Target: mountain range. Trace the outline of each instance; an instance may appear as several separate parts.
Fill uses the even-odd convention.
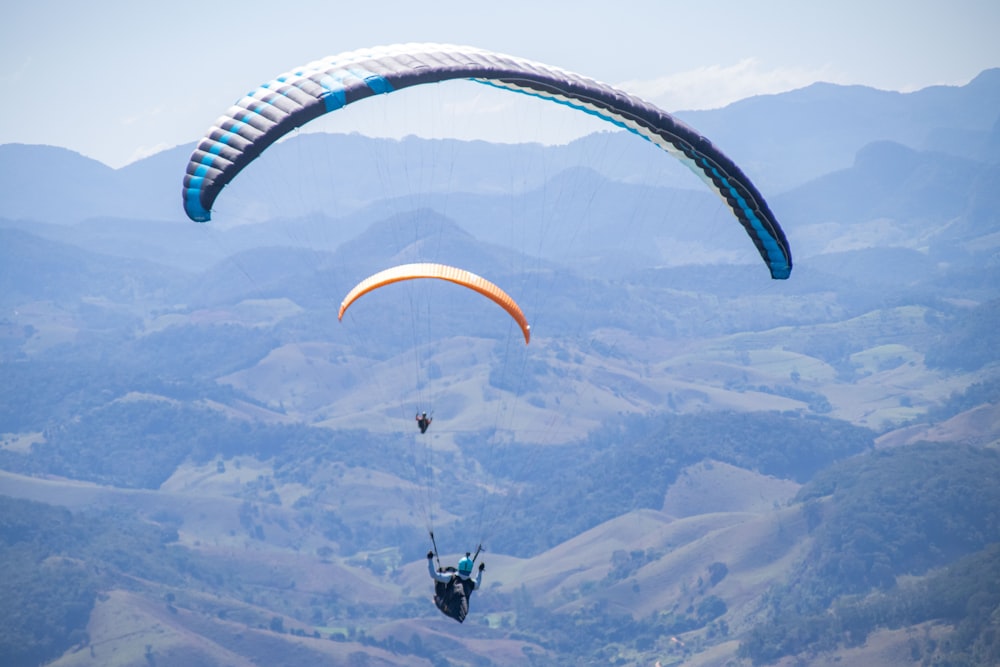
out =
[[[193,144],[177,147],[116,170],[56,146],[0,145],[0,454],[0,548],[10,573],[0,605],[0,656],[10,665],[276,664],[421,665],[620,664],[991,664],[1000,659],[996,620],[1000,529],[994,480],[1000,471],[1000,263],[1000,70],[988,70],[966,85],[900,93],[826,84],[679,115],[729,153],[761,188],[789,238],[795,265],[788,281],[770,281],[753,245],[723,204],[666,154],[627,132],[606,132],[556,146],[301,133],[271,148],[222,192],[212,223],[192,224],[181,211],[181,176]],[[448,285],[408,283],[365,295],[339,323],[336,308],[352,285],[388,265],[431,260],[463,266],[501,285],[522,305],[533,327],[530,346],[496,306]],[[433,529],[446,561],[483,541],[486,581],[464,626],[436,614],[423,559]],[[435,419],[425,438],[415,432],[412,413],[429,407]]]

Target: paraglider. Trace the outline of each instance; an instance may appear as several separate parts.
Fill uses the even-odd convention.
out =
[[[530,326],[520,307],[510,296],[495,284],[478,275],[456,267],[433,263],[414,263],[393,267],[377,273],[365,279],[352,288],[342,301],[337,317],[340,321],[349,307],[360,297],[374,290],[396,282],[428,278],[444,280],[473,290],[489,298],[499,305],[513,318],[520,328],[526,344],[530,343]],[[421,427],[421,433],[427,428]]]
[[[434,418],[428,416],[427,412],[423,412],[416,415],[416,421],[421,434],[425,434]]]
[[[427,551],[427,562],[429,575],[435,582],[435,591],[434,600],[435,604],[442,613],[462,623],[468,614],[470,594],[481,587],[483,574],[485,569],[485,563],[480,563],[475,581],[471,578],[479,552],[477,548],[476,556],[472,556],[471,552],[466,552],[465,556],[459,560],[457,568],[451,566],[434,568],[433,560],[435,556],[435,551]]]
[[[436,44],[405,44],[364,49],[335,55],[292,70],[248,93],[216,121],[191,155],[183,182],[183,202],[186,213],[193,221],[206,222],[222,189],[264,150],[291,131],[327,113],[373,95],[390,93],[415,85],[465,79],[537,97],[589,113],[643,137],[682,161],[724,200],[751,239],[775,280],[789,277],[793,262],[786,237],[760,192],[736,164],[705,137],[661,109],[623,91],[571,72],[521,58],[470,47]]]

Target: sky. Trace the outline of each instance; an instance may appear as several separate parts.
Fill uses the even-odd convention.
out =
[[[938,84],[963,85],[987,68],[1000,67],[1000,3],[995,0],[719,0],[715,2],[659,0],[571,1],[521,0],[474,2],[391,0],[367,3],[320,0],[257,1],[33,0],[5,6],[0,24],[0,143],[46,144],[67,148],[116,168],[165,149],[197,141],[219,115],[246,92],[292,68],[345,50],[403,42],[442,42],[475,46],[540,61],[611,83],[671,111],[716,108],[753,95],[783,92],[821,81],[907,92]],[[316,129],[386,136],[453,136],[501,141],[523,140],[516,114],[507,106],[526,103],[482,86],[459,84],[429,101],[413,101],[404,123],[375,104]],[[561,108],[527,140],[561,143],[598,128],[583,113],[569,123]],[[449,122],[434,120],[443,104],[450,110]],[[471,108],[479,121],[455,124]]]

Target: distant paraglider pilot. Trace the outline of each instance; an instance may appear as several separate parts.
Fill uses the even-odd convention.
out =
[[[434,602],[441,612],[459,622],[463,622],[468,612],[470,596],[472,592],[480,587],[483,574],[485,567],[485,563],[480,563],[475,581],[471,579],[474,566],[474,562],[469,552],[459,561],[457,570],[450,566],[436,571],[433,564],[434,552],[430,550],[427,555],[428,569],[431,578],[435,580],[435,591]]]
[[[426,411],[421,413],[417,413],[416,417],[416,421],[421,433],[425,433],[432,422],[432,418],[427,415]]]

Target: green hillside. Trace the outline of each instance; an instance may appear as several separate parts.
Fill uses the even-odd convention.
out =
[[[933,622],[955,629],[923,636],[912,649],[921,655],[981,660],[997,653],[990,615],[1000,604],[1000,594],[981,583],[995,580],[997,519],[979,508],[1000,506],[991,482],[1000,461],[993,450],[931,444],[866,453],[830,467],[804,486],[793,501],[747,511],[713,511],[676,519],[660,509],[626,511],[528,559],[487,552],[486,588],[472,597],[475,615],[468,627],[450,625],[427,602],[429,587],[421,555],[329,539],[313,503],[291,500],[294,484],[274,477],[270,493],[288,501],[233,499],[233,489],[254,493],[269,470],[232,460],[225,470],[180,472],[159,492],[89,485],[67,495],[68,482],[5,476],[4,488],[51,502],[73,501],[73,512],[27,501],[4,498],[3,557],[8,566],[4,654],[25,665],[69,651],[59,664],[136,664],[149,659],[211,664],[224,658],[238,665],[266,654],[277,664],[297,664],[304,659],[346,660],[355,653],[376,664],[434,664],[443,645],[451,646],[458,663],[518,664],[526,655],[555,664],[618,659],[676,661],[714,655],[760,663],[805,652],[855,651],[870,637],[888,638],[895,629]],[[353,515],[351,479],[360,475],[373,482],[369,472],[345,470],[343,496],[326,498],[343,515]],[[747,501],[775,483],[764,475],[741,482]],[[548,531],[543,512],[531,520],[538,531]],[[884,529],[885,524],[913,526],[911,533]],[[441,531],[447,545],[455,543],[451,531]]]

